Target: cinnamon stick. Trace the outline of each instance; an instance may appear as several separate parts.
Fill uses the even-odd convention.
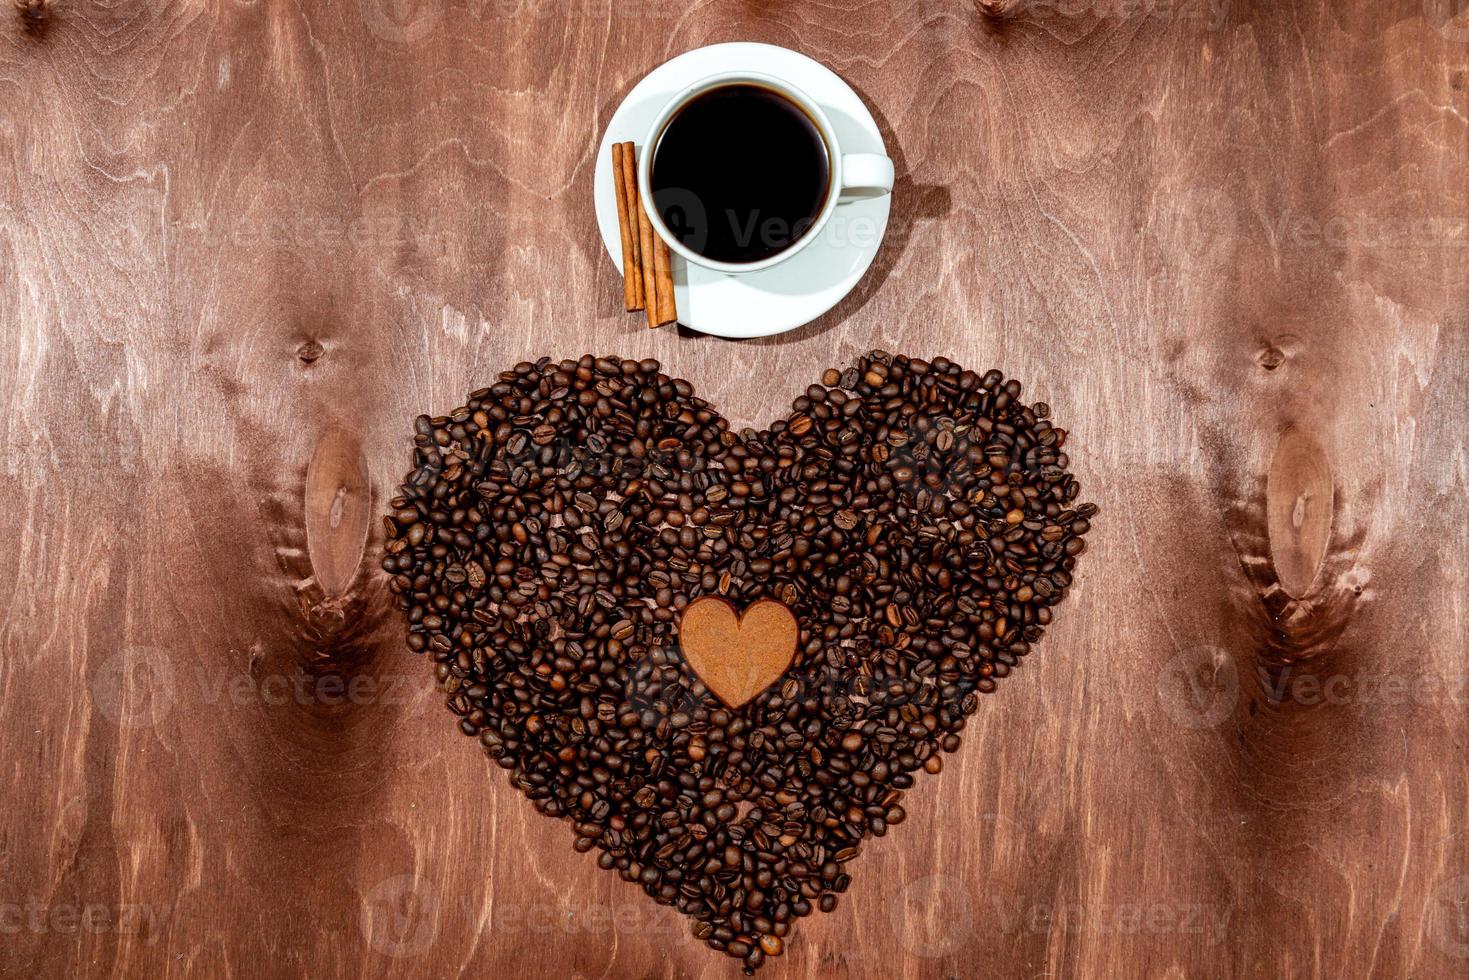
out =
[[[615,186],[619,228],[622,247],[625,305],[628,312],[644,309],[645,300],[639,247],[640,243],[635,215],[629,210],[630,201],[636,198],[633,157],[630,143],[617,143],[612,146],[614,182]]]
[[[654,249],[654,265],[657,309],[656,318],[658,327],[673,322],[677,319],[676,303],[671,268],[671,260],[670,249],[663,239],[655,236]]]
[[[644,301],[650,328],[661,327],[677,320],[677,312],[671,268],[671,252],[665,241],[653,232],[645,210],[639,200],[635,177],[637,169],[635,146],[629,141],[626,145],[625,170],[631,183],[628,199],[637,207],[640,230],[647,223],[648,236],[640,238],[640,259],[643,270]]]
[[[656,276],[654,267],[655,263],[654,236],[649,219],[635,185],[629,202],[635,211],[639,230],[641,267],[645,310],[649,327],[653,328],[662,325],[658,320]],[[635,159],[635,155],[630,152],[629,159]]]

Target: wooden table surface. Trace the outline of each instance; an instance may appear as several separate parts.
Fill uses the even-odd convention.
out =
[[[594,352],[658,358],[741,425],[769,421],[826,368],[874,347],[1005,370],[1054,407],[1087,497],[1102,505],[1075,588],[1034,657],[980,707],[958,756],[909,795],[909,821],[867,850],[836,913],[805,920],[764,977],[1462,977],[1469,969],[1469,714],[1466,400],[1469,378],[1469,18],[1461,1],[1256,3],[1248,0],[452,0],[56,2],[0,17],[0,387],[3,635],[0,669],[0,974],[20,977],[737,976],[734,965],[690,937],[687,922],[572,851],[569,828],[536,815],[455,726],[424,662],[409,653],[378,562],[385,502],[408,465],[412,416],[442,411],[517,360]],[[880,121],[899,174],[889,239],[859,290],[820,321],[768,341],[738,343],[644,326],[620,310],[620,283],[594,231],[591,178],[601,125],[640,76],[682,50],[737,38],[778,43],[819,58],[852,82]]]

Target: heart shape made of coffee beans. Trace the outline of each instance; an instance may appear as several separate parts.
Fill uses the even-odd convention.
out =
[[[752,969],[781,952],[794,921],[816,909],[832,911],[865,840],[900,823],[915,770],[937,773],[978,702],[1033,649],[1070,583],[1095,506],[1075,503],[1079,489],[1046,405],[1023,405],[1019,383],[993,371],[981,376],[942,358],[924,361],[876,351],[822,377],[769,430],[735,430],[685,382],[665,376],[657,362],[599,358],[521,363],[446,416],[417,418],[413,469],[390,506],[384,567],[407,619],[409,648],[431,655],[452,712],[541,813],[571,822],[577,851],[599,850],[598,863],[693,918],[693,934]],[[714,697],[683,657],[677,637],[681,610],[702,596],[721,596],[739,611],[762,599],[783,602],[799,623],[798,649],[786,674],[736,710]]]

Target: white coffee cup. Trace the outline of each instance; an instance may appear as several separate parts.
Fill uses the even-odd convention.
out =
[[[654,231],[673,251],[692,264],[733,275],[757,272],[785,262],[812,243],[842,204],[891,193],[894,180],[893,162],[885,155],[869,153],[842,153],[836,133],[823,109],[800,89],[776,77],[756,72],[735,71],[716,74],[699,80],[674,96],[661,110],[641,144],[637,172],[639,195]],[[651,173],[655,150],[666,126],[692,100],[710,90],[737,84],[752,84],[774,91],[798,106],[817,127],[826,148],[829,165],[829,188],[824,205],[805,232],[780,252],[752,262],[728,262],[705,257],[682,243],[665,224],[654,203],[651,185]]]

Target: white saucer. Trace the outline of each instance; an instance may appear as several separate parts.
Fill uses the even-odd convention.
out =
[[[762,272],[731,276],[690,265],[676,254],[671,257],[679,322],[701,332],[735,339],[779,334],[815,319],[833,308],[856,286],[874,259],[886,230],[892,195],[841,204],[814,242],[785,262]],[[608,252],[620,272],[622,260],[610,151],[613,142],[641,141],[668,100],[693,82],[722,71],[747,70],[770,74],[796,85],[824,108],[845,152],[886,153],[881,133],[861,99],[836,73],[800,53],[768,44],[740,42],[712,45],[687,52],[657,67],[635,86],[611,118],[596,156],[594,190],[598,226]]]

